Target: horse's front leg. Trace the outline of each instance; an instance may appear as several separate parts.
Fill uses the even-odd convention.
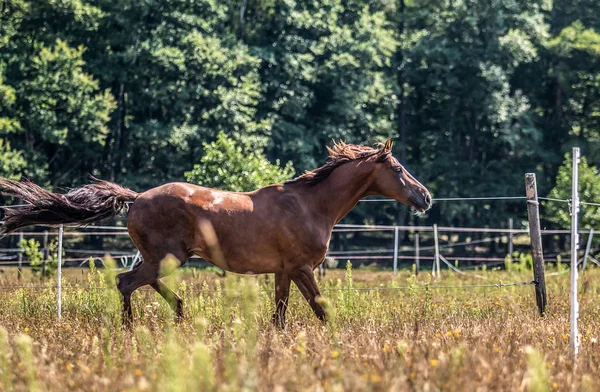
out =
[[[275,273],[275,298],[276,310],[273,315],[272,322],[277,326],[283,329],[285,326],[285,314],[287,309],[288,303],[289,293],[291,281],[290,276],[287,272],[283,271],[279,271]]]
[[[317,297],[320,297],[320,292],[315,279],[312,265],[304,265],[295,270],[292,279],[308,302],[317,317],[322,321],[326,321],[326,313],[324,307],[317,302]]]

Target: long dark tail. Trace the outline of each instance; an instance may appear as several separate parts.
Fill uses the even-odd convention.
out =
[[[0,229],[0,236],[4,235],[24,226],[39,224],[45,224],[54,225],[64,223],[80,224],[81,225],[112,218],[121,212],[128,202],[134,201],[138,197],[138,193],[126,188],[110,182],[94,179],[94,183],[75,188],[64,194],[50,192],[27,180],[23,181],[16,181],[0,177],[0,187],[3,195],[18,198],[29,205],[14,208],[6,207],[0,207],[4,213],[4,224]]]

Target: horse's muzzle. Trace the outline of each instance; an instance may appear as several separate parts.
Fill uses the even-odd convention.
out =
[[[413,198],[412,203],[414,208],[416,209],[420,212],[424,212],[430,209],[432,205],[432,200],[431,196],[428,191],[427,193],[423,192],[422,194]]]

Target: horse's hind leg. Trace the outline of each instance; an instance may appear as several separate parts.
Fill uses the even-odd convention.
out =
[[[154,249],[154,253],[148,252],[148,249],[141,250],[144,262],[131,271],[123,273],[117,276],[118,282],[117,286],[122,295],[123,303],[123,323],[130,326],[134,318],[131,305],[131,294],[138,288],[145,285],[149,285],[155,289],[173,307],[179,319],[183,313],[182,299],[173,292],[163,283],[159,279],[161,276],[161,263],[163,259],[169,255],[172,255],[180,262],[186,261],[187,253],[183,250],[168,252],[163,249],[175,248],[173,247],[166,247],[159,249]]]
[[[139,287],[155,282],[158,277],[159,268],[158,264],[143,262],[130,271],[117,275],[117,286],[122,296],[123,304],[123,323],[128,326],[131,326],[133,319],[133,314],[131,304],[131,295]]]
[[[183,302],[182,298],[178,295],[159,279],[149,285],[154,289],[168,302],[170,306],[176,314],[176,321],[181,322],[183,318]]]

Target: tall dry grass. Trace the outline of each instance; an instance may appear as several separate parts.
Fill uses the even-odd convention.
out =
[[[26,275],[18,282],[15,271],[7,270],[0,278],[0,390],[138,390],[143,391],[282,390],[410,390],[492,391],[600,390],[600,296],[600,271],[588,271],[582,279],[580,321],[582,344],[578,362],[574,363],[569,353],[569,307],[568,273],[547,278],[550,310],[545,318],[537,316],[533,286],[463,289],[428,289],[429,275],[424,273],[417,278],[405,270],[394,280],[390,273],[349,270],[332,272],[321,285],[331,320],[324,326],[314,317],[296,288],[292,291],[287,328],[281,332],[269,323],[273,309],[272,278],[238,276],[218,277],[212,274],[185,271],[170,277],[168,284],[177,288],[185,301],[185,321],[176,326],[169,307],[154,291],[144,290],[134,294],[135,324],[133,331],[121,329],[119,296],[114,287],[114,271],[94,268],[87,270],[69,270],[64,278],[63,321],[57,324],[54,282],[44,282],[45,287],[33,289],[11,287],[21,285],[41,286],[39,279]],[[531,272],[511,267],[509,271],[479,271],[490,279],[484,281],[445,272],[440,282],[429,283],[450,286],[531,280]],[[353,290],[367,287],[396,290]]]

